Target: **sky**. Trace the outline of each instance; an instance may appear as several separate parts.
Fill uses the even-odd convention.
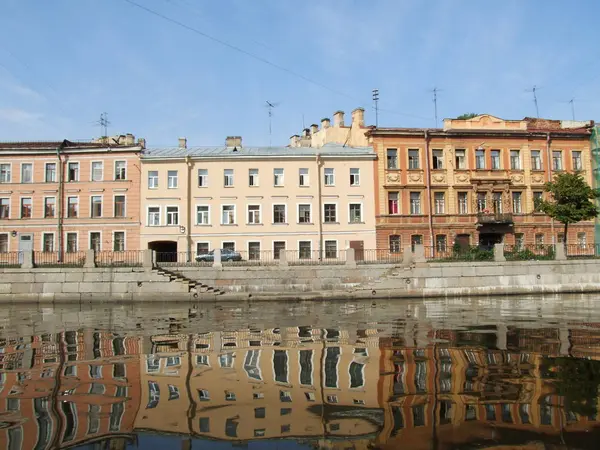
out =
[[[571,98],[577,120],[600,120],[597,100],[600,96],[600,3],[596,0],[563,1],[555,0],[506,0],[497,2],[462,0],[101,0],[0,0],[0,141],[73,140],[94,138],[103,134],[97,123],[102,112],[108,113],[110,134],[132,133],[147,140],[147,146],[176,146],[178,137],[187,137],[189,146],[224,145],[226,135],[242,135],[244,145],[287,145],[290,136],[342,109],[348,124],[353,108],[365,107],[367,124],[375,124],[371,89],[380,89],[379,126],[408,127],[435,127],[433,88],[438,88],[438,127],[445,118],[470,112],[491,114],[510,120],[536,115],[531,89],[536,85],[540,117],[572,120]],[[271,136],[266,101],[278,104],[273,110]]]

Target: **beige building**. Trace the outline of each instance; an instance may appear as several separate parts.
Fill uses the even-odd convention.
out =
[[[245,148],[239,138],[228,138],[225,147],[201,148],[187,148],[185,138],[174,148],[149,148],[142,156],[142,205],[141,248],[151,248],[159,252],[190,252],[198,254],[221,248],[239,251],[244,259],[277,258],[280,251],[286,250],[288,257],[310,258],[322,251],[327,258],[337,258],[340,251],[347,248],[375,249],[375,207],[373,199],[375,155],[371,148],[328,145],[318,149],[281,147]]]

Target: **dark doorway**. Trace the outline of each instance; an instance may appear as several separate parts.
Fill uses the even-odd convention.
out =
[[[155,241],[148,243],[148,249],[156,251],[156,262],[166,262],[177,261],[177,242],[173,241]]]
[[[355,252],[355,261],[363,261],[364,259],[364,241],[350,241],[349,245]]]
[[[468,234],[457,234],[455,240],[455,245],[459,245],[457,246],[462,250],[467,250],[470,246],[470,235]]]
[[[481,233],[479,236],[479,247],[486,250],[490,250],[493,249],[495,244],[502,243],[503,239],[503,234],[497,233]]]

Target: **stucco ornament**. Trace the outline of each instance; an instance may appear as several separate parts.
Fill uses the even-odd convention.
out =
[[[387,177],[387,181],[390,182],[398,182],[399,180],[400,179],[398,174],[388,174]]]

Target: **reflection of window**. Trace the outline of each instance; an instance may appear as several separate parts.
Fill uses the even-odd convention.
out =
[[[417,405],[412,407],[413,421],[414,426],[416,427],[425,425],[425,410],[424,405]]]
[[[246,352],[244,364],[244,368],[249,378],[258,380],[262,380],[261,373],[259,365],[260,355],[260,350],[250,350]]]
[[[477,419],[477,411],[475,405],[466,405],[465,419],[468,421]]]
[[[426,361],[416,361],[415,365],[416,369],[414,379],[415,385],[417,392],[426,392],[426,384],[427,372]]]
[[[313,350],[300,350],[299,356],[300,364],[300,383],[303,385],[313,385]]]
[[[485,406],[486,416],[486,420],[490,421],[494,421],[496,420],[496,416],[495,405],[493,404],[486,404]]]
[[[234,363],[235,353],[227,353],[219,355],[219,363],[220,367],[225,368],[232,368]]]
[[[325,386],[329,388],[338,388],[338,365],[340,354],[340,347],[329,347],[326,349],[325,364]]]
[[[196,364],[199,365],[210,366],[209,358],[208,355],[197,355],[196,360]]]
[[[522,424],[529,424],[530,422],[530,405],[528,404],[519,404],[519,413],[520,419]]]
[[[229,418],[226,420],[225,429],[225,434],[229,437],[237,437],[237,429],[238,423],[236,419],[234,418]]]
[[[199,418],[199,431],[203,433],[209,433],[210,431],[210,418],[208,417],[203,417]]]
[[[168,358],[167,356],[167,361],[166,365],[167,367],[178,366],[181,364],[181,361],[179,356],[169,356]]]
[[[148,381],[149,395],[149,400],[146,409],[150,409],[154,408],[158,405],[160,397],[160,390],[159,385],[157,382],[153,381]]]
[[[200,401],[206,401],[210,400],[210,396],[208,390],[202,389],[198,389],[198,394]]]
[[[122,417],[124,413],[124,402],[119,402],[117,403],[113,403],[111,407],[110,419],[109,424],[109,431],[116,432],[120,431]]]
[[[350,383],[350,388],[357,388],[363,386],[365,382],[364,379],[364,364],[354,361],[349,365]]]
[[[151,373],[158,372],[160,368],[160,358],[154,356],[154,355],[150,355],[147,357],[146,364],[146,369],[147,373]]]
[[[288,356],[287,351],[283,350],[275,350],[273,357],[273,364],[275,376],[275,381],[283,383],[288,383]]]

